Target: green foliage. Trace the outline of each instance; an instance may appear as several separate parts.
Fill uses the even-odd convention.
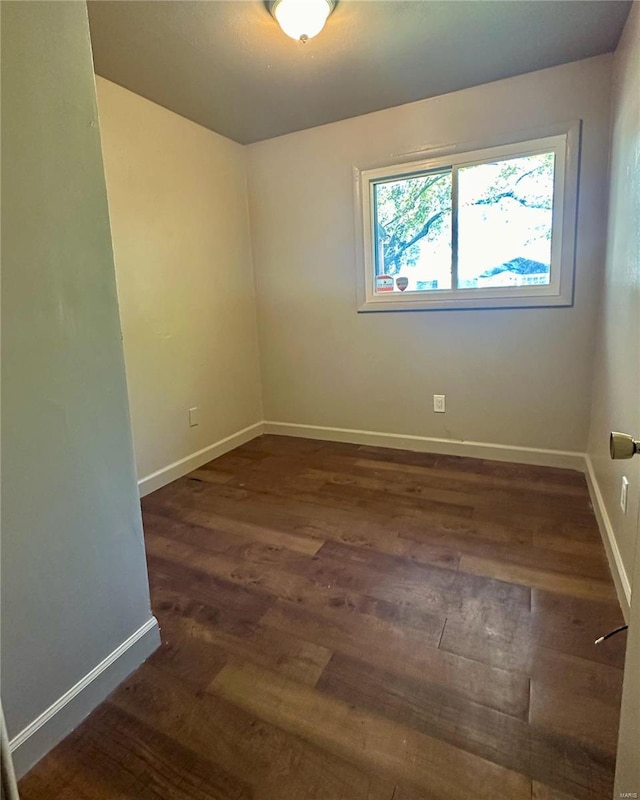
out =
[[[450,236],[451,224],[451,196],[452,182],[451,169],[377,184],[375,188],[376,216],[378,224],[377,237],[379,274],[397,275],[404,266],[415,266],[420,256],[420,246],[424,240],[432,241],[441,236]],[[522,208],[550,209],[552,204],[554,164],[554,155],[549,153],[511,159],[500,162],[462,168],[459,173],[460,183],[460,204],[467,205],[501,206],[506,212],[514,204]]]
[[[426,237],[432,239],[439,235],[445,225],[450,226],[451,206],[451,171],[378,184],[376,188],[377,217],[379,225],[378,238],[384,253],[384,274],[396,275],[404,265],[413,265],[417,262],[420,252],[419,242]]]

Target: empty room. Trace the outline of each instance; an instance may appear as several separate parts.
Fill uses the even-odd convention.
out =
[[[2,800],[619,800],[640,794],[640,0],[1,0],[2,417],[0,687]]]

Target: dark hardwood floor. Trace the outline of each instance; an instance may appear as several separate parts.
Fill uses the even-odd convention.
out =
[[[594,638],[623,622],[583,477],[576,472],[265,435],[143,499],[143,508],[153,608],[162,628],[163,646],[84,723],[20,782],[22,800],[97,800],[119,798],[187,800],[611,800],[625,640],[624,633],[596,648]]]

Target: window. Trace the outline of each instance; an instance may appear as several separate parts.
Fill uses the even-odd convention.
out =
[[[428,157],[418,161],[357,172],[359,196],[358,222],[362,227],[362,249],[360,254],[359,311],[571,305],[573,297],[573,270],[578,162],[579,122],[536,139]]]

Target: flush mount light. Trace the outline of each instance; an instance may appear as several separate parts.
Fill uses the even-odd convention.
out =
[[[335,7],[335,0],[271,0],[270,5],[270,11],[279,24],[284,33],[292,38],[304,43],[321,32],[327,19]]]

